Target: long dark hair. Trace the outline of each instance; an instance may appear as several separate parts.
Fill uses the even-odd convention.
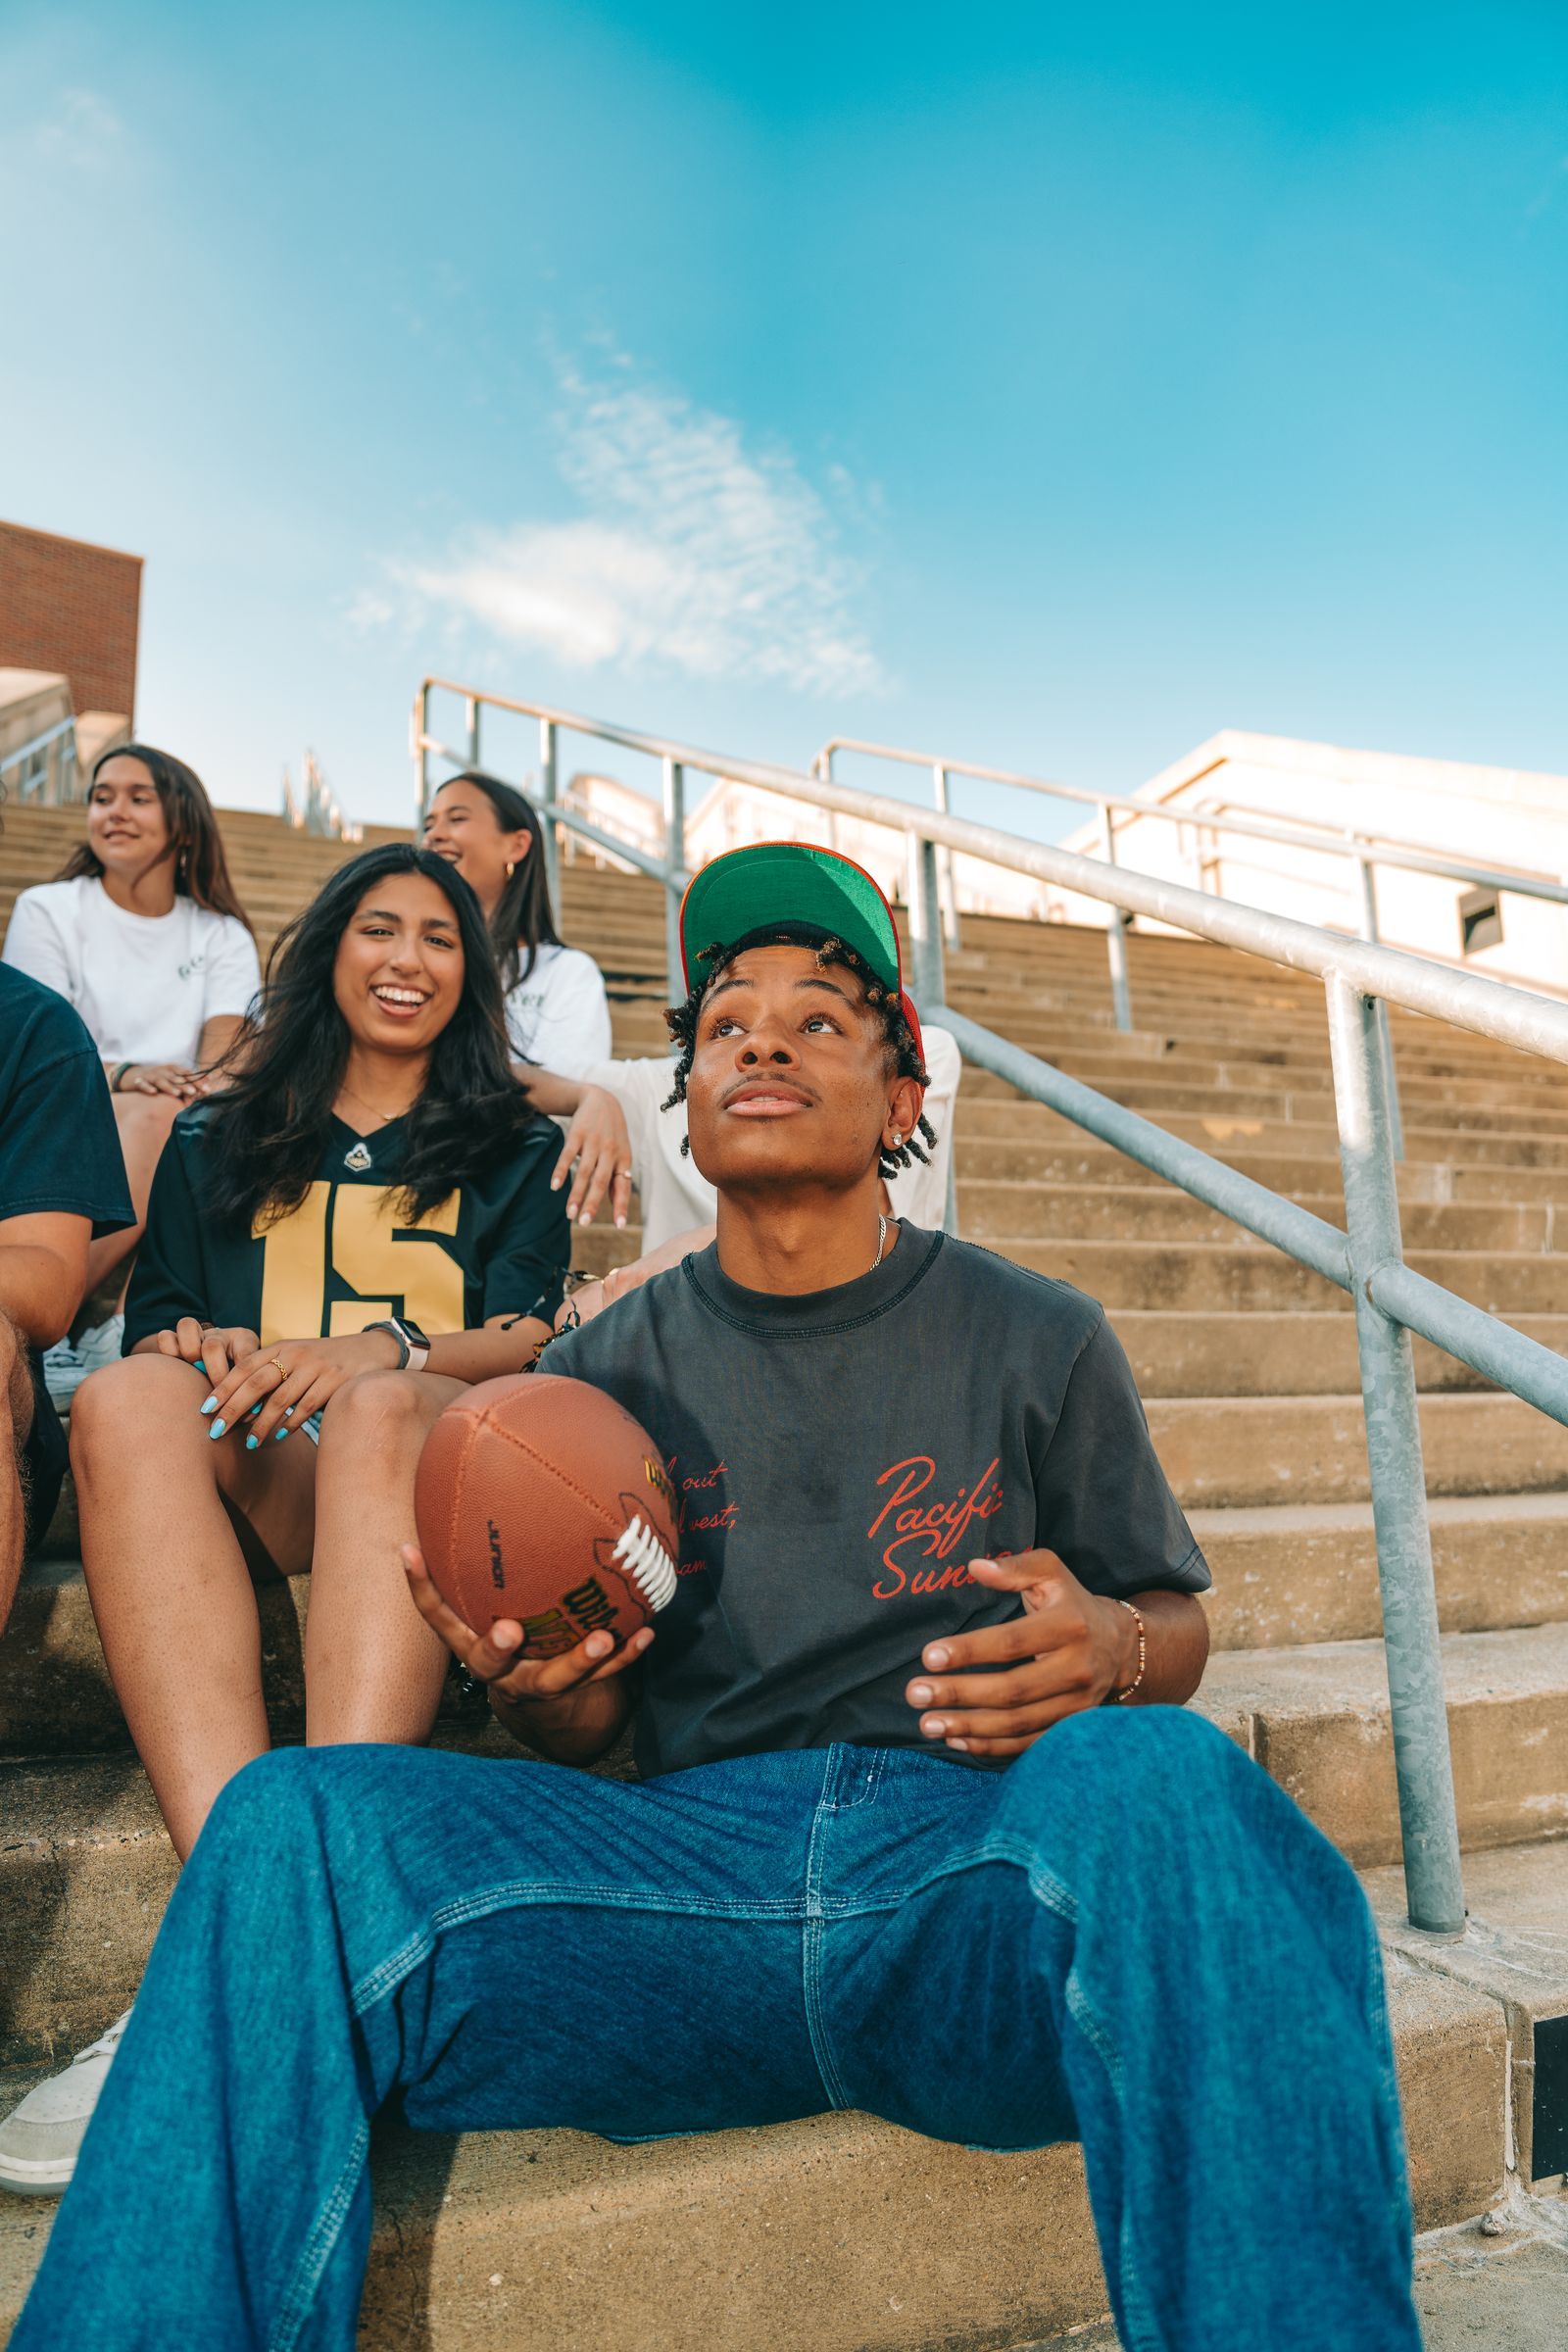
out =
[[[491,1166],[541,1119],[509,1066],[500,985],[477,898],[452,865],[409,843],[393,843],[365,852],[332,873],[310,906],[280,934],[270,955],[261,998],[220,1065],[232,1084],[210,1098],[200,1113],[209,1143],[212,1210],[229,1227],[269,1226],[296,1209],[316,1177],[350,1052],[351,1032],[334,997],[333,974],[339,940],[368,890],[388,876],[419,874],[439,887],[452,908],[466,962],[462,992],[452,1018],[435,1043],[422,1092],[407,1118],[407,1140],[397,1189],[408,1222],[417,1222],[466,1179]]]
[[[483,792],[490,801],[502,832],[527,831],[531,846],[510,876],[489,921],[490,935],[504,994],[532,972],[540,945],[562,946],[550,902],[542,827],[527,798],[503,781],[480,771],[465,771],[444,780],[444,784],[468,784]],[[526,949],[526,963],[519,959],[522,949]]]
[[[254,930],[233,887],[215,812],[202,781],[188,765],[168,753],[137,743],[118,745],[103,753],[94,764],[88,793],[108,760],[132,758],[148,769],[159,796],[170,834],[176,891],[210,911],[235,918],[249,930]],[[74,850],[55,879],[101,878],[104,864],[85,841]]]

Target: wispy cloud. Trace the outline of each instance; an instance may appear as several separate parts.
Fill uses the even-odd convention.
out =
[[[393,579],[420,608],[476,622],[499,641],[542,650],[574,669],[612,663],[671,667],[692,676],[775,679],[801,691],[836,694],[878,686],[881,668],[853,612],[860,573],[841,553],[830,510],[788,452],[753,450],[735,419],[698,408],[680,393],[652,387],[614,359],[612,377],[563,369],[559,466],[581,512],[565,521],[524,520],[502,532],[472,534],[434,562],[394,566]],[[371,591],[356,609],[363,625],[383,625],[393,611],[384,592]],[[835,500],[848,510],[847,480],[831,480]]]
[[[97,93],[84,87],[66,88],[46,119],[32,126],[29,143],[35,156],[46,165],[74,173],[102,171],[108,164],[120,161],[125,142],[125,125],[110,104]]]

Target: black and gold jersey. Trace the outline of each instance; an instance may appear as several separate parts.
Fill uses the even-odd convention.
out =
[[[124,1348],[190,1314],[205,1322],[255,1329],[263,1342],[352,1334],[393,1313],[434,1335],[471,1328],[502,1314],[536,1315],[550,1322],[561,1302],[571,1239],[564,1192],[552,1192],[549,1179],[560,1152],[560,1132],[544,1120],[483,1175],[467,1179],[416,1225],[407,1222],[396,1194],[407,1122],[394,1120],[365,1139],[334,1118],[315,1181],[292,1213],[248,1235],[220,1227],[207,1206],[204,1168],[208,1107],[199,1105],[177,1117],[154,1180],[147,1222],[126,1303]]]

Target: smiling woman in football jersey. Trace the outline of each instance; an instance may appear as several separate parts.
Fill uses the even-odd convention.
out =
[[[231,1086],[179,1117],[153,1191],[146,1238],[127,1303],[126,1356],[83,1385],[72,1420],[84,1566],[115,1684],[177,1851],[187,1853],[218,1788],[269,1743],[252,1572],[315,1573],[305,1650],[309,1741],[421,1741],[434,1719],[447,1659],[405,1592],[398,1546],[413,1534],[413,1476],[425,1430],[462,1385],[525,1367],[559,1304],[569,1243],[562,1197],[549,1188],[559,1141],[508,1065],[499,983],[476,899],[451,865],[407,845],[369,851],[338,871],[274,950],[260,1008],[230,1056]]]

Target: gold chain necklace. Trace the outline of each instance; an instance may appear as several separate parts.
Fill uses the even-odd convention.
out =
[[[360,1094],[344,1080],[340,1087],[341,1093],[367,1109],[383,1122],[387,1123],[405,1114],[406,1109],[389,1112],[381,1109]]]

